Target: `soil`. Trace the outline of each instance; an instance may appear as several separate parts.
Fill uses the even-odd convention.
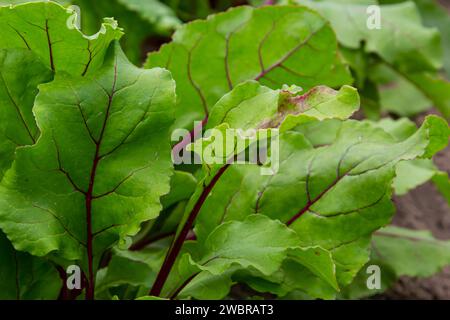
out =
[[[450,10],[450,0],[439,0],[438,2],[443,6]]]

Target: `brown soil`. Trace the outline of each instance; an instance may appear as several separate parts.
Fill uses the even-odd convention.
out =
[[[439,0],[439,3],[445,7],[450,10],[450,0]]]

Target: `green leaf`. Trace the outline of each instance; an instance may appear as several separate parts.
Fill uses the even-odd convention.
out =
[[[413,159],[417,157],[428,157],[445,147],[448,142],[449,131],[447,123],[438,117],[430,116],[416,133],[404,141],[397,142],[388,134],[381,129],[375,128],[369,123],[359,123],[355,121],[342,122],[335,143],[314,149],[308,141],[299,133],[288,132],[280,136],[280,169],[274,176],[261,176],[257,166],[230,166],[217,183],[200,211],[195,228],[197,238],[201,241],[218,225],[224,222],[244,219],[247,215],[255,213],[264,214],[287,223],[298,233],[300,240],[299,245],[303,247],[318,246],[331,251],[337,266],[338,281],[343,284],[348,284],[359,269],[368,259],[368,236],[377,229],[387,224],[391,219],[394,209],[390,200],[391,194],[391,186],[395,171],[395,166],[399,161]]]
[[[435,239],[429,231],[417,231],[391,226],[389,226],[377,232],[373,239],[374,253],[375,257],[392,268],[397,276],[428,277],[440,271],[444,267],[450,264],[450,242]]]
[[[450,119],[450,82],[447,80],[438,76],[428,73],[413,73],[408,75],[408,79],[413,83],[419,88],[421,89],[423,93],[433,104],[442,114],[442,115],[448,119]]]
[[[100,269],[97,275],[97,296],[102,297],[112,288],[123,285],[127,285],[137,287],[143,286],[146,290],[148,292],[150,284],[153,282],[156,276],[157,270],[164,256],[165,249],[154,247],[156,248],[148,248],[138,252],[114,249],[112,255],[111,260],[106,268]],[[121,299],[125,299],[127,297],[121,297]]]
[[[432,179],[433,182],[437,188],[447,201],[450,207],[450,178],[447,172],[437,171],[439,172],[436,172]]]
[[[230,290],[230,288],[234,283],[232,277],[237,268],[231,268],[222,273],[223,274],[214,275],[208,272],[202,272],[195,276],[186,286],[178,296],[179,299],[187,298],[191,297],[200,300],[216,300],[225,298],[228,294]]]
[[[445,118],[450,118],[450,82],[438,75],[427,72],[405,72],[383,63],[372,68],[370,78],[374,81],[379,84],[380,92],[381,106],[386,110],[402,116],[411,116],[427,110],[434,105],[442,114]]]
[[[325,281],[330,285],[337,291],[339,291],[339,286],[336,279],[336,267],[334,263],[333,258],[330,252],[322,248],[318,247],[312,247],[308,248],[299,248],[291,249],[288,254],[290,259],[304,266]]]
[[[260,292],[264,292],[272,293],[281,298],[287,297],[290,300],[289,295],[295,292],[302,292],[303,296],[299,299],[311,298],[318,299],[325,299],[330,300],[335,298],[336,294],[336,290],[305,267],[298,263],[290,259],[286,259],[280,269],[274,274],[268,277],[258,274],[254,275],[246,273],[240,274],[238,273],[236,277],[238,281],[245,283],[255,290]]]
[[[417,130],[416,124],[412,121],[407,118],[403,118],[396,120],[389,118],[384,118],[379,121],[375,122],[370,122],[373,126],[381,128],[388,133],[398,142],[405,140],[415,133]]]
[[[442,43],[444,50],[444,65],[448,76],[450,76],[450,17],[448,12],[438,1],[434,0],[414,0],[414,1],[418,8],[424,23],[426,26],[438,28],[441,34],[442,39]],[[388,3],[396,3],[404,1],[402,0],[381,0],[379,1],[381,4]]]
[[[318,147],[328,145],[334,142],[339,131],[342,125],[342,121],[335,119],[331,119],[318,122],[312,122],[300,125],[292,130],[296,132],[302,133],[313,146]]]
[[[181,24],[180,20],[176,16],[172,10],[166,5],[157,0],[144,1],[134,0],[116,0],[130,10],[135,12],[161,32],[165,32],[173,30]],[[131,30],[128,32],[132,32]]]
[[[414,160],[402,162],[397,165],[396,172],[396,176],[394,180],[393,186],[397,195],[403,195],[432,179],[439,171],[430,159],[418,159]]]
[[[384,64],[378,64],[370,69],[370,80],[377,85],[379,93],[379,102],[382,110],[401,116],[407,117],[411,117],[427,110],[431,108],[432,103],[423,92],[428,89],[424,86],[417,85],[407,78],[407,75],[401,73],[397,70]]]
[[[13,160],[16,147],[27,145],[34,144],[39,136],[39,132],[32,113],[32,109],[35,97],[37,93],[37,85],[50,81],[53,77],[51,71],[40,62],[37,57],[27,50],[19,49],[12,49],[10,50],[0,50],[0,181],[6,170],[10,167]]]
[[[206,129],[212,128],[224,123],[228,124],[230,128],[246,129],[271,128],[279,128],[281,132],[289,130],[297,125],[312,121],[320,121],[325,119],[334,118],[344,120],[349,118],[359,107],[359,97],[356,89],[349,86],[343,86],[339,91],[323,86],[315,87],[305,93],[294,93],[288,89],[274,90],[260,85],[256,82],[250,81],[238,85],[215,104],[211,111]]]
[[[344,85],[339,91],[323,86],[316,87],[303,94],[295,92],[295,88],[286,88],[279,90],[272,90],[254,81],[249,81],[238,85],[215,104],[211,111],[204,137],[187,146],[187,151],[193,151],[203,159],[221,158],[221,163],[225,162],[234,155],[238,155],[251,145],[255,145],[257,140],[267,140],[267,138],[278,134],[274,129],[284,132],[300,124],[304,125],[310,122],[320,121],[328,119],[348,119],[359,107],[359,97],[356,89]],[[229,128],[238,130],[234,136],[230,136],[226,133]],[[254,137],[244,132],[249,129],[257,130]]]
[[[179,171],[175,171],[173,176],[171,177],[170,186],[170,193],[162,197],[161,201],[164,208],[166,208],[180,201],[189,199],[194,192],[197,182],[193,175],[187,172]]]
[[[204,245],[206,253],[202,256],[202,262],[207,265],[207,269],[212,273],[218,274],[222,272],[232,264],[236,263],[244,267],[252,266],[264,274],[271,274],[277,270],[284,258],[286,247],[296,246],[297,240],[295,233],[291,231],[278,221],[272,221],[268,218],[261,215],[251,215],[243,221],[228,222],[220,226],[208,236]],[[268,235],[277,235],[274,238]]]
[[[447,173],[440,171],[431,159],[414,159],[416,160],[404,161],[399,162],[396,167],[396,175],[393,182],[393,186],[397,195],[403,195],[430,180],[434,182],[436,186],[450,204],[449,189],[450,184]],[[381,128],[391,135],[398,142],[405,140],[416,132],[417,128],[414,122],[406,118],[395,120],[386,118],[376,122],[370,122],[373,126]]]
[[[136,299],[137,300],[153,301],[156,300],[167,300],[169,299],[159,298],[161,297],[149,296],[143,296]]]
[[[146,67],[162,66],[170,70],[177,83],[177,92],[179,102],[176,127],[192,127],[193,121],[203,119],[209,112],[211,107],[226,93],[241,82],[248,80],[258,80],[264,85],[277,89],[284,84],[296,84],[308,89],[316,85],[338,86],[351,82],[348,72],[337,57],[335,35],[326,21],[315,12],[303,7],[268,6],[256,9],[249,7],[239,7],[210,17],[205,21],[197,21],[179,28],[173,37],[172,43],[163,46],[159,52],[149,54]]]
[[[51,263],[44,259],[34,257],[26,253],[16,251],[4,234],[0,230],[0,299],[5,300],[19,300],[23,299],[27,300],[34,299],[55,299],[58,297],[62,284],[57,271]]]
[[[169,192],[169,181],[172,170],[170,155],[169,129],[173,120],[173,107],[175,103],[175,85],[168,72],[157,68],[149,70],[139,69],[129,64],[117,43],[111,47],[104,65],[100,70],[85,77],[58,74],[53,82],[40,86],[33,110],[41,133],[39,140],[35,145],[17,149],[15,162],[3,179],[0,195],[0,226],[11,240],[16,248],[38,256],[50,254],[69,260],[80,260],[84,270],[90,277],[94,276],[94,268],[103,251],[128,235],[134,235],[139,229],[140,223],[156,217],[161,209],[159,198]]]
[[[113,17],[119,21],[121,26],[126,32],[126,36],[121,39],[121,44],[128,58],[134,63],[139,65],[143,62],[144,56],[141,48],[146,47],[145,40],[152,36],[157,42],[165,39],[181,23],[178,19],[171,8],[156,0],[136,1],[138,0],[98,0],[94,1],[86,0],[75,0],[71,2],[80,7],[82,12],[81,19],[81,26],[83,31],[89,33],[93,33],[97,31],[101,22],[104,17]]]
[[[351,300],[367,298],[384,292],[390,287],[394,284],[397,278],[394,272],[388,265],[384,265],[380,260],[376,259],[372,259],[364,266],[356,276],[353,282],[349,286],[345,287],[342,291],[337,297],[339,299],[351,299]],[[372,273],[368,273],[368,267],[374,265],[380,267],[380,288],[368,287],[367,282]]]
[[[205,243],[187,243],[183,255],[177,261],[162,296],[182,298],[193,297],[197,299],[220,299],[227,295],[233,282],[231,278],[236,271],[250,266],[266,274],[274,271],[286,255],[288,247],[295,243],[295,235],[279,222],[272,221],[265,216],[253,216],[242,222],[236,222],[225,224],[217,228]],[[150,248],[138,255],[134,253],[128,258],[141,262],[139,264],[154,265],[159,265],[161,260],[152,253],[157,248]],[[320,256],[305,249],[298,249],[298,259],[304,259],[309,255],[314,255],[312,260],[319,259],[324,262],[327,254]],[[129,272],[122,272],[120,268],[114,268],[116,274],[131,284],[137,284],[132,282],[138,275],[128,275]],[[269,231],[273,235],[277,235],[275,240],[267,238],[261,229]],[[243,236],[246,240],[246,245],[235,245]],[[144,274],[136,268],[133,273],[140,273],[143,280]],[[141,284],[148,289],[142,292],[148,291],[149,281]],[[325,253],[318,248],[313,248],[314,252]],[[319,272],[326,275],[327,269]],[[137,262],[131,261],[132,266]],[[270,247],[266,244],[270,242]]]
[[[259,273],[246,271],[236,274],[239,281],[246,283],[256,290],[262,292],[270,292],[282,297],[293,291],[298,290],[305,291],[310,297],[325,299],[332,299],[340,289],[336,277],[336,266],[330,252],[319,247],[302,248],[298,247],[289,249],[288,253],[288,257],[283,263],[279,270],[269,276]]]
[[[357,4],[345,1],[326,1],[316,2],[305,0],[296,0],[297,3],[304,4],[319,11],[330,21],[337,35],[340,45],[344,47],[343,53],[357,74],[358,86],[362,88],[362,82],[367,74],[373,79],[373,68],[369,65],[374,61],[372,56],[361,57],[348,49],[356,51],[363,50],[368,54],[374,53],[392,69],[382,71],[388,74],[388,81],[379,82],[381,104],[384,109],[403,116],[411,116],[428,109],[433,105],[438,108],[446,118],[450,118],[450,83],[434,73],[442,67],[442,51],[439,31],[434,28],[423,27],[419,12],[414,3],[409,1],[396,4],[380,6],[381,29],[368,29],[367,24],[369,17],[367,11],[368,5]],[[428,25],[437,26],[443,30],[446,23],[442,18],[439,23],[429,23],[433,19],[428,18]],[[432,10],[434,15],[443,16],[418,0],[420,8],[427,7],[427,11]],[[389,45],[395,42],[395,46]]]
[[[169,237],[176,228],[179,223],[180,218],[183,216],[185,205],[195,190],[198,182],[192,174],[185,172],[176,170],[171,178],[170,185],[170,192],[161,198],[161,204],[163,205],[163,209],[157,219],[148,222],[138,235],[134,239],[134,243],[131,249],[139,248],[155,241]]]
[[[316,2],[304,0],[296,0],[300,4],[304,4],[315,9],[328,19],[336,32],[339,43],[344,47],[358,49],[364,41],[366,52],[378,54],[382,59],[404,70],[435,70],[442,67],[442,54],[439,31],[422,26],[421,17],[414,3],[409,1],[397,4],[380,6],[381,29],[368,29],[367,24],[368,20],[367,5],[348,3],[336,3],[332,1],[324,1]]]
[[[0,48],[21,48],[28,49],[35,53],[47,67],[54,71],[64,71],[74,75],[84,75],[92,72],[101,66],[105,55],[110,43],[122,36],[122,32],[113,19],[106,18],[98,33],[92,36],[87,36],[81,33],[75,26],[75,14],[72,9],[67,9],[54,2],[34,2],[8,7],[0,7],[0,27],[3,31],[3,35],[0,39]]]
[[[173,297],[181,293],[187,280],[196,278],[202,271],[214,275],[222,275],[235,265],[245,269],[250,268],[257,270],[265,275],[270,275],[278,270],[286,256],[288,248],[295,247],[298,241],[296,234],[278,221],[274,221],[262,215],[251,215],[242,221],[233,221],[225,223],[217,227],[202,244],[194,249],[196,257],[192,258],[189,253],[185,253],[177,262],[163,291],[163,296]]]
[[[0,6],[5,6],[21,4],[31,2],[42,2],[42,0],[4,0],[0,1]],[[54,2],[58,3],[62,5],[66,5],[70,3],[70,0],[51,0]]]

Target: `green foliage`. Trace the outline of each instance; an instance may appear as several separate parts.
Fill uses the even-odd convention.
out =
[[[150,54],[145,67],[164,67],[171,71],[177,85],[178,103],[176,117],[176,127],[191,127],[193,121],[202,119],[209,114],[211,107],[226,93],[236,85],[247,80],[257,80],[262,84],[276,89],[285,84],[290,85],[300,83],[305,90],[317,85],[339,86],[350,82],[350,77],[346,69],[338,59],[335,35],[327,22],[315,12],[302,7],[266,7],[255,9],[248,7],[239,7],[211,17],[204,21],[197,21],[183,26],[177,30],[171,43],[163,46],[159,52]],[[209,62],[205,63],[205,53]]]
[[[170,161],[169,128],[173,120],[173,107],[175,100],[174,84],[168,72],[160,69],[142,70],[133,66],[128,62],[118,46],[112,45],[103,66],[85,77],[58,72],[53,82],[40,86],[33,110],[40,132],[39,141],[32,146],[17,149],[14,165],[3,180],[1,196],[1,226],[18,249],[27,251],[37,256],[52,255],[69,260],[79,260],[92,283],[97,262],[105,250],[127,235],[135,234],[141,222],[156,217],[160,210],[159,197],[168,192],[172,166]]]
[[[450,18],[447,11],[445,9],[438,1],[434,0],[414,0],[414,2],[417,6],[419,10],[424,23],[426,26],[438,28],[441,34],[442,44],[444,51],[444,65],[447,75],[447,79],[450,75]],[[402,0],[380,0],[380,4],[385,4],[402,2]]]
[[[72,0],[71,3],[78,6],[81,10],[81,15],[80,17],[82,30],[90,34],[96,32],[99,27],[99,22],[104,17],[114,17],[119,21],[121,26],[127,34],[121,41],[124,50],[128,57],[133,63],[138,64],[142,62],[143,58],[141,50],[146,40],[151,36],[166,37],[181,23],[174,13],[169,7],[157,0],[148,0],[144,1],[132,0],[98,0],[94,1],[86,0]]]
[[[69,265],[80,265],[83,275],[83,291],[88,299],[227,299],[233,284],[244,284],[256,292],[273,294],[277,298],[311,298],[328,299],[365,297],[374,293],[366,288],[365,266],[376,264],[383,268],[382,289],[389,287],[400,275],[428,277],[450,263],[450,248],[447,242],[434,239],[430,233],[388,226],[395,211],[392,194],[402,195],[431,179],[450,204],[450,183],[447,173],[439,170],[431,158],[448,145],[450,131],[447,121],[435,115],[426,116],[419,127],[407,118],[377,120],[386,112],[410,116],[435,105],[446,118],[450,115],[448,81],[439,75],[443,65],[439,30],[422,26],[420,14],[426,15],[426,24],[446,30],[443,12],[418,0],[419,12],[413,2],[382,6],[382,30],[367,30],[365,8],[376,1],[295,1],[305,5],[238,7],[178,27],[180,21],[205,16],[233,5],[234,1],[196,1],[191,7],[179,1],[79,1],[69,1],[82,7],[81,16],[75,18],[74,11],[54,2],[36,2],[0,7],[0,151],[0,299],[54,299],[65,296],[64,269]],[[173,128],[192,128],[195,120],[203,120],[205,131],[224,133],[227,129],[256,130],[256,139],[248,142],[242,136],[231,140],[232,151],[200,166],[184,164],[173,168],[171,153],[196,153],[204,161],[211,146],[227,144],[210,133],[171,150],[170,139]],[[142,44],[151,36],[166,37],[177,28],[170,43],[149,54],[143,70],[129,62],[140,62]],[[235,163],[237,156],[261,145],[278,158],[246,164]],[[355,120],[360,105],[370,120]],[[267,133],[278,142],[263,145],[263,134]],[[96,34],[87,36],[74,26],[80,18],[83,32]],[[261,174],[261,170],[273,166],[270,176]],[[430,20],[435,14],[440,19],[434,25]],[[254,6],[262,5],[261,1],[251,1]],[[424,264],[414,263],[418,256]]]
[[[35,97],[37,93],[37,85],[50,81],[53,76],[50,70],[34,55],[28,51],[23,49],[0,50],[0,62],[1,66],[0,77],[0,102],[1,106],[0,113],[0,133],[1,137],[0,148],[0,180],[4,173],[10,166],[13,160],[16,147],[35,143],[39,134],[39,131],[33,116],[32,109]],[[24,72],[14,72],[22,68]]]
[[[433,1],[417,1],[421,12],[417,8],[414,2],[409,1],[381,1],[380,12],[380,28],[369,29],[367,25],[369,17],[367,4],[379,4],[374,0],[358,3],[347,1],[327,0],[321,1],[299,0],[281,1],[301,4],[316,9],[328,19],[336,32],[339,43],[344,49],[343,53],[356,75],[358,86],[363,93],[373,84],[380,93],[380,97],[375,99],[376,108],[381,108],[402,116],[411,116],[435,106],[445,117],[450,118],[450,83],[439,75],[439,71],[444,66],[443,57],[447,60],[448,54],[443,55],[442,48],[447,54],[448,50],[448,39],[447,35],[449,23],[448,15],[442,12],[437,5],[429,4]],[[367,115],[373,118],[379,116],[371,114],[369,106],[362,105]],[[425,15],[426,24],[439,29],[422,26],[421,13]],[[387,2],[395,4],[384,5]]]
[[[106,17],[100,30],[96,35],[89,37],[81,33],[75,26],[72,11],[65,9],[61,6],[52,2],[37,2],[9,7],[0,7],[0,29],[6,30],[0,41],[1,49],[18,48],[28,49],[37,55],[45,65],[53,71],[64,71],[76,75],[86,75],[101,66],[107,49],[111,43],[123,35],[115,20]]]
[[[0,257],[1,261],[0,272],[0,299],[5,300],[16,300],[51,299],[57,299],[60,289],[62,285],[58,273],[53,265],[47,260],[32,256],[26,253],[15,251],[11,244],[4,234],[0,232]]]
[[[374,234],[372,242],[372,256],[368,265],[380,265],[383,271],[381,290],[369,290],[365,285],[366,278],[363,274],[364,268],[350,287],[346,287],[341,297],[354,299],[367,297],[379,292],[384,291],[394,283],[395,279],[401,276],[418,277],[428,277],[438,272],[450,263],[450,242],[436,239],[427,231],[417,231],[391,226],[382,229]]]

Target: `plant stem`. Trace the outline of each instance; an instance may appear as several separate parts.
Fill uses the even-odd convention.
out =
[[[230,165],[230,160],[224,166],[220,168],[209,184],[204,188],[200,196],[196,202],[187,219],[181,230],[174,240],[167,254],[162,266],[150,291],[150,295],[155,296],[159,296],[174,264],[180,252],[184,242],[201,208],[212,189]]]

